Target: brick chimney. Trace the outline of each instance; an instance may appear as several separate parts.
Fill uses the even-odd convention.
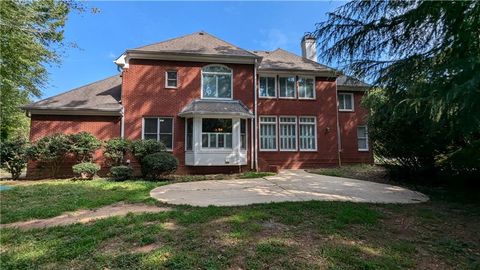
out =
[[[302,56],[310,60],[317,62],[317,61],[316,38],[310,33],[306,33],[303,37],[301,42]]]

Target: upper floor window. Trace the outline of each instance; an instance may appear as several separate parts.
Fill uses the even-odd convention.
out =
[[[296,94],[295,83],[295,76],[289,76],[287,77],[280,77],[279,80],[279,97],[282,98],[294,98],[296,97],[295,92]]]
[[[312,77],[299,77],[298,80],[298,97],[301,99],[314,99],[315,97],[315,79]]]
[[[342,111],[354,111],[354,97],[353,93],[339,93],[338,96],[339,106],[339,110]]]
[[[274,77],[261,76],[260,79],[259,92],[259,96],[262,97],[276,97],[276,78]]]
[[[177,88],[178,82],[177,83],[177,78],[178,74],[177,71],[166,71],[166,88]]]
[[[232,70],[227,67],[219,65],[210,65],[202,68],[202,98],[223,99],[232,99]]]
[[[168,150],[172,150],[173,144],[173,118],[144,118],[143,123],[143,139],[148,140],[146,139],[151,139],[161,141],[165,146]]]

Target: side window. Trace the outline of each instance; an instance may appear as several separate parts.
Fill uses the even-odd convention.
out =
[[[176,71],[166,71],[166,88],[177,88],[178,84],[178,72]]]
[[[367,151],[369,150],[368,141],[368,131],[366,126],[358,126],[357,129],[357,136],[358,150],[361,151]]]
[[[165,117],[161,118],[144,118],[143,123],[143,139],[151,139],[155,140],[160,141],[166,146],[167,150],[173,150],[173,118]]]
[[[299,77],[298,82],[298,95],[300,99],[314,99],[315,97],[315,79],[312,77]]]
[[[303,151],[315,151],[317,148],[316,144],[317,138],[316,123],[316,119],[315,117],[307,116],[301,116],[303,117],[299,117],[299,140],[300,150]]]
[[[280,117],[279,120],[280,146],[280,150],[283,151],[295,151],[297,148],[296,144],[297,140],[297,131],[296,133],[297,128],[296,126],[297,122],[297,118],[295,117]]]
[[[273,150],[277,150],[277,138],[276,134],[277,126],[276,120],[277,120],[275,116],[263,116],[265,117],[260,117],[260,150],[267,150],[265,151]]]
[[[279,97],[282,98],[295,98],[296,96],[296,89],[295,85],[296,81],[295,76],[289,76],[287,77],[280,77],[279,80]]]
[[[339,111],[350,111],[350,112],[354,111],[354,97],[353,93],[339,93],[338,96],[339,107]]]

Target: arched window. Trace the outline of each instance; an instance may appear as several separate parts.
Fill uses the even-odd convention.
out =
[[[210,99],[232,99],[232,70],[226,66],[218,65],[210,65],[202,68],[202,98]]]

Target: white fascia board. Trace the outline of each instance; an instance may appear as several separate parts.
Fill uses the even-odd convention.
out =
[[[220,56],[216,55],[200,54],[186,54],[167,52],[150,52],[130,50],[126,52],[128,59],[137,59],[160,60],[185,61],[198,62],[224,63],[250,64],[254,64],[254,59],[257,59],[252,57],[230,56]]]

